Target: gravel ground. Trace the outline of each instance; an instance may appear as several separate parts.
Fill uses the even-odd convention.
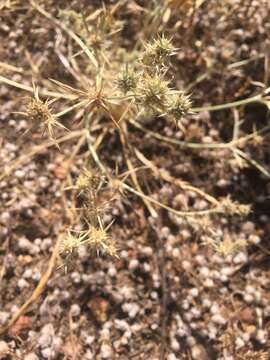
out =
[[[270,358],[270,320],[269,201],[270,197],[269,168],[269,136],[266,132],[239,146],[249,160],[236,155],[226,146],[210,149],[181,149],[153,138],[129,124],[129,144],[142,153],[163,171],[163,179],[152,175],[144,168],[138,177],[142,188],[155,199],[180,211],[202,211],[208,209],[208,202],[192,190],[183,191],[173,183],[164,181],[164,173],[185,181],[217,198],[229,198],[252,207],[248,216],[216,214],[212,216],[186,218],[156,207],[158,219],[151,215],[140,197],[125,192],[116,193],[109,185],[101,196],[103,201],[113,197],[105,221],[107,225],[114,221],[108,232],[117,245],[119,258],[115,260],[107,256],[96,256],[84,246],[80,247],[78,255],[63,265],[60,260],[42,293],[0,338],[0,359],[36,360],[41,359],[121,359],[266,360]],[[5,325],[31,294],[48,268],[48,262],[59,234],[67,222],[67,209],[73,205],[64,188],[79,175],[88,153],[84,142],[77,148],[81,134],[76,135],[79,127],[71,116],[65,119],[65,126],[72,128],[73,137],[61,144],[60,150],[39,131],[21,136],[30,127],[23,115],[14,113],[24,111],[29,94],[2,82],[0,77],[0,326]],[[238,1],[221,4],[204,1],[193,15],[192,2],[171,0],[164,13],[159,15],[165,31],[174,35],[174,43],[179,50],[172,60],[175,71],[174,81],[177,86],[188,88],[195,106],[228,103],[258,94],[268,86],[269,56],[270,7],[268,1]],[[51,78],[73,82],[66,68],[61,67],[58,49],[67,55],[70,43],[56,26],[21,1],[12,1],[0,6],[0,75],[29,87],[33,78],[41,87],[49,85],[45,80]],[[145,121],[144,126],[164,136],[187,142],[205,144],[228,143],[236,131],[235,122],[241,122],[238,137],[243,137],[255,130],[259,131],[270,123],[266,104],[253,103],[246,106],[214,112],[207,110],[192,114],[183,120],[184,129],[178,129],[160,118]],[[142,0],[122,3],[117,20],[126,22],[120,36],[123,45],[129,50],[141,35],[144,10],[150,5]],[[100,157],[113,174],[128,172],[117,129],[111,126],[99,150]],[[57,2],[43,1],[45,9],[56,16],[59,9],[85,10],[89,14],[100,7],[99,1]],[[143,165],[138,159],[131,155],[135,168]],[[111,9],[116,3],[108,0],[105,5]],[[96,130],[98,135],[105,124],[101,123]],[[216,247],[225,243],[225,251]]]

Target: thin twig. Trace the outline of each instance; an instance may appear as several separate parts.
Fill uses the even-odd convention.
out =
[[[167,335],[166,337],[167,331],[166,333],[167,313],[168,290],[167,281],[167,269],[165,249],[164,242],[164,238],[161,234],[158,228],[154,227],[159,241],[158,264],[160,274],[161,282],[162,296],[160,310],[161,339],[160,354],[159,359],[161,360],[165,360],[166,350],[166,343]]]
[[[142,190],[140,185],[138,181],[138,179],[130,158],[128,156],[127,152],[128,144],[127,146],[126,136],[124,133],[124,131],[120,132],[119,131],[120,140],[122,144],[124,157],[125,157],[126,163],[131,176],[131,178],[136,189],[140,192],[142,192]],[[144,199],[142,199],[146,206],[149,212],[153,217],[157,217],[157,213],[156,211],[148,200],[143,198]]]
[[[197,194],[212,204],[212,205],[217,206],[219,205],[219,201],[214,198],[214,197],[195,187],[179,179],[175,178],[172,176],[166,171],[158,168],[153,162],[149,160],[137,149],[135,149],[135,153],[141,162],[152,170],[154,174],[160,177],[164,180],[182,189],[182,190],[191,191]]]
[[[0,76],[0,84],[1,82],[20,89],[31,93],[34,94],[35,90],[33,87],[26,85],[24,85],[15,81],[9,79],[3,76]],[[78,97],[73,95],[61,93],[45,90],[47,89],[43,89],[39,91],[39,95],[44,96],[59,98],[65,99],[68,100],[73,100],[77,98]]]
[[[230,149],[244,143],[251,139],[256,135],[264,133],[270,129],[270,125],[266,126],[260,130],[242,137],[234,141],[234,140],[227,143],[212,143],[206,144],[196,143],[181,141],[175,138],[171,137],[167,137],[146,128],[134,119],[130,119],[128,122],[138,129],[146,133],[150,136],[160,141],[170,144],[178,146],[184,149],[207,149],[211,150],[218,149]]]
[[[84,43],[78,36],[61,22],[55,18],[41,7],[34,1],[30,0],[31,5],[41,14],[63,30],[64,31],[82,48],[83,52],[85,52],[91,62],[94,66],[96,68],[98,68],[98,64],[93,53]]]
[[[259,94],[242,100],[240,100],[228,103],[217,105],[213,105],[201,107],[195,107],[191,109],[191,111],[197,113],[197,112],[208,111],[217,111],[232,108],[241,106],[256,102],[264,102],[263,99],[263,94]]]

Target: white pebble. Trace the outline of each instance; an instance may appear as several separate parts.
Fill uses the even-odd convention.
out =
[[[17,285],[21,290],[28,287],[29,285],[29,284],[24,278],[20,278],[17,283]]]
[[[248,285],[245,287],[245,291],[250,294],[253,294],[254,295],[256,290],[255,287],[251,286],[253,285]]]
[[[193,297],[197,297],[199,294],[199,290],[196,288],[192,288],[189,290],[189,294]]]
[[[245,346],[245,342],[244,341],[241,337],[237,337],[235,340],[235,344],[237,349],[239,349]]]
[[[129,264],[128,270],[129,269],[131,271],[132,271],[136,270],[139,266],[139,261],[136,259],[132,259]]]
[[[141,249],[142,254],[148,257],[151,257],[153,254],[153,250],[150,246],[146,246]]]
[[[182,261],[182,268],[185,270],[190,270],[192,266],[190,262],[186,260]]]
[[[139,305],[135,303],[126,303],[122,305],[122,308],[124,312],[128,313],[128,316],[133,319],[134,318],[135,318],[138,313],[140,309]]]
[[[115,267],[111,266],[112,267],[109,267],[108,271],[108,275],[111,277],[115,277],[117,273],[117,271]]]
[[[33,353],[28,353],[30,354],[25,355],[24,360],[39,360],[38,356],[37,355]]]
[[[8,312],[0,311],[0,325],[4,325],[7,321],[9,317],[9,313]]]
[[[232,267],[226,266],[227,267],[223,267],[221,270],[221,274],[224,275],[229,276],[233,274],[234,270]]]
[[[190,347],[194,346],[196,343],[196,341],[194,337],[192,336],[188,336],[186,340],[187,341],[187,345]]]
[[[49,323],[49,324],[43,326],[43,327],[41,330],[41,334],[38,339],[38,343],[40,347],[44,349],[49,347],[51,344],[53,340],[54,334],[54,330],[53,325]]]
[[[116,329],[117,329],[124,332],[125,331],[129,330],[130,327],[128,323],[124,320],[119,319],[115,319],[115,321],[114,321]]]
[[[76,317],[80,315],[81,311],[80,306],[77,304],[72,304],[72,305],[70,309],[70,314],[71,316]]]
[[[180,256],[180,252],[179,248],[173,248],[172,252],[172,256],[175,258],[179,258]]]
[[[32,269],[30,268],[28,269],[26,269],[23,274],[23,276],[22,274],[23,278],[27,279],[31,279],[33,274]]]
[[[262,296],[260,292],[259,291],[255,291],[254,296],[256,302],[259,303],[261,302],[262,298]]]
[[[248,261],[248,257],[246,253],[244,252],[240,252],[234,256],[233,260],[234,264],[239,264],[246,263]]]
[[[222,274],[220,277],[220,281],[223,282],[223,283],[228,281],[228,279],[227,275]]]
[[[250,304],[254,301],[254,297],[250,294],[249,293],[245,293],[243,297],[244,301],[248,304]]]
[[[167,359],[170,360],[177,360],[176,356],[174,355],[176,354],[171,353],[169,354]]]
[[[243,333],[242,336],[243,342],[244,340],[246,344],[247,343],[250,341],[250,335],[247,333]]]
[[[208,267],[203,266],[203,267],[200,268],[200,275],[203,277],[207,278],[209,276],[210,272]]]
[[[143,266],[143,270],[147,273],[149,273],[151,271],[151,267],[150,264],[146,263],[144,263]]]
[[[8,344],[4,341],[0,341],[0,359],[5,359],[5,355],[7,355],[11,352],[10,351]]]
[[[171,347],[173,351],[178,352],[180,349],[180,345],[178,341],[174,338],[171,340]]]
[[[185,310],[189,309],[190,305],[190,304],[185,298],[182,302],[182,308]]]
[[[265,344],[267,340],[267,334],[265,330],[261,329],[259,329],[256,334],[256,338],[261,344]]]
[[[119,290],[120,295],[122,295],[125,300],[129,300],[133,298],[133,288],[126,286],[122,286],[124,287],[120,287]]]
[[[89,348],[88,350],[87,348],[87,350],[84,355],[84,359],[86,360],[90,360],[94,359],[94,355]]]
[[[208,279],[205,280],[203,284],[205,286],[203,287],[209,288],[214,287],[214,283],[213,280],[208,278]]]
[[[205,257],[202,255],[197,255],[195,258],[195,259],[200,266],[201,264],[201,266],[205,265],[206,261]]]
[[[242,231],[246,234],[250,234],[254,232],[255,230],[255,224],[253,222],[249,221],[245,222],[242,226]]]
[[[206,308],[210,308],[212,306],[212,302],[208,299],[203,299],[202,302],[202,306]]]
[[[156,291],[152,291],[150,295],[153,300],[157,300],[158,298],[158,293]]]
[[[226,320],[223,316],[219,314],[216,314],[212,316],[211,320],[215,323],[219,325],[225,325],[227,321]]]
[[[113,359],[114,354],[113,350],[111,346],[105,343],[104,342],[101,346],[101,348],[100,355],[102,359]]]
[[[261,238],[257,235],[253,234],[249,236],[248,241],[252,244],[256,245],[260,244],[261,240]]]
[[[54,355],[54,351],[50,348],[46,348],[41,351],[42,356],[46,359],[51,359]]]
[[[210,310],[211,314],[216,315],[214,314],[219,314],[220,312],[220,308],[218,304],[216,303],[214,303],[211,308]]]
[[[201,314],[201,313],[200,309],[193,307],[190,309],[190,311],[193,317],[197,319],[200,318]]]

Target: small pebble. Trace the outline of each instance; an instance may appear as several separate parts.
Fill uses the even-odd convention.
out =
[[[208,360],[208,356],[206,351],[204,347],[203,346],[199,344],[196,344],[191,347],[191,351],[192,359],[195,360]]]
[[[114,353],[112,348],[109,344],[103,343],[101,346],[100,355],[102,359],[110,359],[110,360],[114,358]]]
[[[258,331],[257,329],[256,338],[261,344],[265,344],[267,340],[267,334],[265,330],[261,329],[259,329]]]
[[[80,315],[81,311],[81,309],[79,305],[77,304],[72,304],[71,309],[70,307],[70,312],[71,316],[76,317]]]
[[[136,259],[132,259],[129,264],[128,268],[131,272],[132,271],[136,270],[139,266],[139,261]]]
[[[174,353],[170,353],[168,356],[168,360],[178,360]]]
[[[41,355],[42,353],[43,358],[48,359],[52,359],[54,356],[54,351],[50,348],[46,348],[41,350]]]
[[[248,257],[246,253],[242,252],[240,252],[234,256],[233,260],[234,264],[239,264],[246,263],[248,261]]]
[[[171,347],[173,351],[178,352],[180,349],[180,345],[178,341],[174,338],[171,340]]]
[[[199,290],[196,288],[192,288],[189,290],[189,294],[193,297],[197,297],[199,294]]]
[[[239,349],[245,346],[245,342],[244,341],[241,337],[237,337],[235,340],[235,344],[237,349]]]
[[[25,355],[24,360],[39,360],[38,356],[37,355],[33,353],[28,353],[30,354]]]
[[[17,285],[21,290],[28,287],[29,285],[29,284],[24,278],[20,278],[17,283]]]
[[[4,325],[8,320],[10,315],[9,314],[8,312],[0,311],[0,325]]]
[[[108,275],[111,277],[115,277],[117,275],[117,271],[115,267],[111,266],[112,267],[109,267],[108,271]]]
[[[195,346],[196,345],[196,341],[194,337],[192,336],[188,336],[186,340],[188,346],[191,347]]]
[[[8,344],[4,341],[0,341],[0,359],[6,359],[6,356],[10,351]]]

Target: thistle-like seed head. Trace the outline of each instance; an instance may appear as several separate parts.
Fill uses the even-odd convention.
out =
[[[176,121],[177,121],[181,120],[183,116],[187,115],[190,111],[192,102],[191,104],[190,96],[185,94],[184,92],[180,92],[179,94],[176,94],[175,98],[172,103],[169,109],[168,113],[174,117]]]
[[[219,254],[225,257],[229,255],[232,255],[236,253],[241,250],[245,249],[247,246],[247,241],[244,239],[235,239],[237,240],[232,239],[228,234],[224,239],[223,241],[218,241],[211,239],[206,242]]]
[[[224,197],[220,203],[219,208],[219,212],[224,213],[228,215],[234,215],[247,216],[250,212],[250,205],[240,204],[238,202],[234,202],[229,198],[231,197]]]
[[[90,171],[86,169],[83,169],[82,173],[79,176],[76,182],[76,187],[80,190],[92,189],[90,190],[95,191],[96,191],[102,179],[100,175],[98,174],[94,174],[93,171]]]
[[[142,60],[144,64],[148,66],[159,65],[164,65],[169,59],[169,57],[175,54],[175,49],[171,42],[171,39],[167,39],[163,34],[162,36],[160,36],[152,42],[145,44],[145,49],[144,54]]]
[[[73,235],[69,230],[63,237],[60,246],[60,254],[65,254],[69,255],[77,252],[83,240],[83,236],[79,235],[80,236]]]
[[[47,103],[45,101],[45,103],[35,98],[33,98],[28,104],[26,108],[26,114],[32,123],[37,125],[46,123],[47,122],[52,118],[52,116]]]
[[[125,94],[130,91],[136,88],[137,84],[137,77],[134,71],[127,68],[119,75],[119,76],[116,81],[118,88]]]
[[[35,90],[35,98],[31,99],[26,108],[26,112],[23,114],[30,120],[32,124],[31,129],[36,128],[40,126],[45,130],[46,130],[50,138],[51,139],[56,142],[55,137],[54,130],[56,127],[65,129],[67,130],[65,126],[58,122],[57,117],[53,115],[49,107],[49,106],[54,100],[44,102],[40,100],[38,94],[37,90]],[[57,147],[59,145],[56,143]]]
[[[168,82],[164,80],[161,76],[157,75],[152,76],[148,75],[145,75],[140,88],[138,100],[146,109],[151,110],[158,113],[162,113],[167,102],[167,96],[169,92]]]
[[[116,248],[113,242],[108,233],[104,229],[100,228],[93,227],[89,230],[88,235],[89,237],[87,243],[90,247],[90,248],[98,253],[106,254],[112,257],[118,257]]]

